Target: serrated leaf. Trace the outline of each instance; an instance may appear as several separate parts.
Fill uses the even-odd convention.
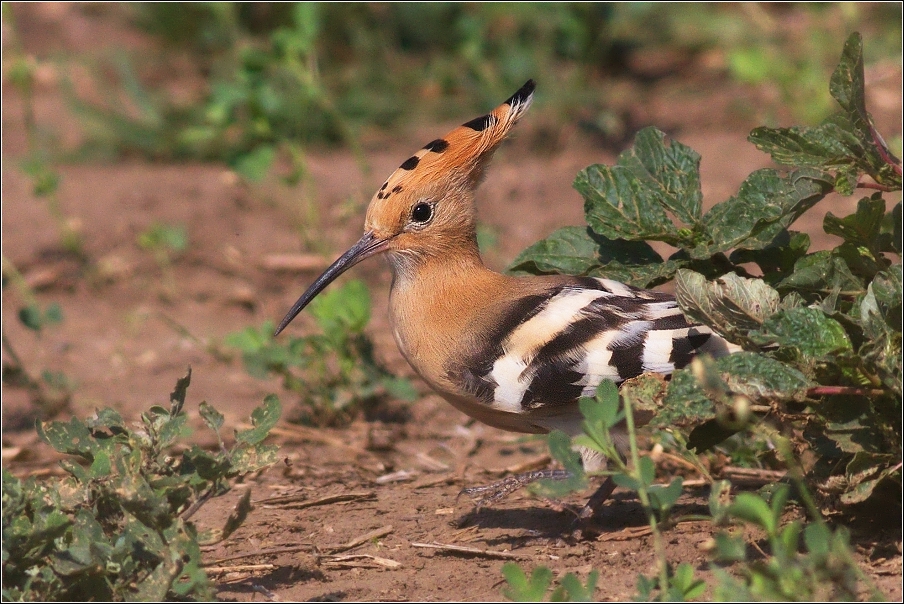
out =
[[[826,293],[835,291],[849,295],[857,294],[864,291],[864,283],[853,274],[847,264],[842,258],[830,251],[819,251],[804,257],[796,262],[793,273],[776,285],[777,289],[787,289]]]
[[[756,401],[767,403],[775,399],[788,400],[804,400],[808,389],[814,385],[806,376],[796,369],[762,354],[742,351],[717,359],[715,364],[722,373],[722,377],[732,392],[742,394]]]
[[[815,128],[799,127],[774,129],[757,127],[748,139],[762,150],[770,154],[776,162],[796,166],[811,166],[836,171],[834,186],[842,195],[852,195],[860,173],[867,173],[878,183],[895,188],[901,188],[901,174],[892,167],[891,163],[901,164],[893,156],[873,125],[865,104],[864,76],[861,37],[856,32],[848,38],[838,66],[832,76],[829,88],[832,95],[843,109],[842,113],[831,117]]]
[[[672,213],[687,226],[695,226],[701,218],[702,196],[699,173],[700,155],[690,148],[673,139],[667,146],[664,133],[654,128],[646,128],[637,133],[633,147],[619,156],[618,163],[630,169],[633,174],[644,186],[647,195],[651,196],[663,207]]]
[[[628,168],[618,165],[611,167],[594,164],[578,173],[573,186],[585,199],[584,209],[587,222],[593,231],[610,239],[641,240],[656,240],[677,243],[679,238],[676,227],[669,219],[664,209],[645,189],[643,185]]]
[[[871,247],[881,245],[879,239],[880,231],[885,214],[885,201],[880,193],[876,193],[872,196],[863,198],[858,201],[856,212],[843,218],[838,218],[831,212],[827,212],[823,224],[825,232],[832,235],[836,235],[857,246]],[[875,249],[876,253],[879,254],[879,249]]]
[[[253,428],[242,431],[236,431],[236,440],[242,442],[252,445],[258,444],[266,438],[270,430],[279,420],[281,413],[281,405],[277,396],[271,394],[266,397],[261,405],[254,410],[251,415],[251,421]]]
[[[794,347],[806,356],[818,358],[826,357],[838,352],[853,349],[850,340],[841,324],[829,317],[822,311],[815,308],[801,307],[781,311],[768,318],[764,323],[762,329],[753,335],[763,343],[774,343],[781,346]]]
[[[690,318],[711,327],[719,333],[735,341],[747,339],[746,332],[760,327],[763,321],[778,310],[781,300],[779,294],[761,279],[747,279],[730,273],[714,281],[708,281],[700,274],[687,270],[679,270],[676,276],[676,299],[683,312]]]
[[[733,248],[760,249],[769,246],[779,233],[790,226],[797,218],[831,191],[834,182],[827,174],[818,170],[804,168],[782,176],[778,171],[771,169],[761,169],[751,174],[742,184],[737,195],[713,207],[702,219],[712,244],[704,250],[690,253],[696,258],[727,251]]]
[[[586,227],[563,227],[554,232],[548,237],[527,248],[513,261],[508,270],[514,273],[588,275],[602,266],[612,262],[629,265],[659,264],[663,259],[646,242],[638,241],[613,240],[597,234]]]

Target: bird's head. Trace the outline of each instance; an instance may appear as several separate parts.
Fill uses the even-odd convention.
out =
[[[530,79],[504,103],[486,115],[474,119],[454,129],[444,137],[431,142],[402,163],[381,186],[370,202],[365,219],[365,232],[361,239],[330,266],[299,299],[282,321],[276,331],[278,335],[310,301],[331,282],[349,268],[368,257],[387,252],[396,271],[406,271],[427,257],[441,257],[458,249],[476,249],[475,213],[473,194],[494,151],[531,104],[535,83]]]

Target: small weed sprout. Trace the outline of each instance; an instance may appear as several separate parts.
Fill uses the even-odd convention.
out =
[[[225,343],[240,350],[246,370],[253,376],[262,378],[272,374],[282,377],[284,389],[299,393],[301,397],[296,420],[319,425],[337,425],[345,423],[354,417],[363,405],[374,403],[387,396],[408,400],[416,398],[416,391],[407,379],[394,376],[385,370],[374,358],[373,345],[364,330],[370,318],[371,301],[365,283],[353,279],[343,286],[322,294],[311,303],[310,310],[319,329],[318,333],[309,336],[274,339],[273,324],[269,321],[259,328],[251,327],[226,337]]]

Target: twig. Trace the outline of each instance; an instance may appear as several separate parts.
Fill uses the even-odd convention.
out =
[[[324,548],[329,554],[334,554],[350,550],[363,544],[385,536],[393,532],[393,526],[388,525],[373,530],[365,534],[351,540],[344,544],[336,546]]]
[[[758,484],[766,484],[778,482],[786,478],[787,471],[782,471],[728,466],[722,469],[721,475],[726,478],[735,481]]]
[[[205,572],[209,574],[224,574],[238,572],[252,572],[270,570],[276,569],[276,566],[272,564],[254,564],[252,565],[220,566],[210,567],[205,567]]]
[[[399,568],[403,565],[395,560],[367,554],[352,554],[354,555],[330,556],[326,556],[321,559],[321,564],[334,565],[346,568],[373,568],[376,566],[393,569]],[[368,560],[372,562],[369,562],[359,563],[354,560]]]
[[[267,556],[288,553],[293,553],[305,551],[311,551],[317,548],[312,544],[303,544],[299,545],[253,551],[247,553],[237,554],[218,559],[211,562],[205,562],[201,564],[202,568],[221,564],[225,562],[246,558],[260,556]]]
[[[880,396],[885,393],[883,390],[843,386],[817,386],[807,390],[807,396],[851,395],[868,396]]]
[[[499,559],[522,560],[530,560],[530,556],[508,552],[503,552],[487,550],[483,550],[471,547],[447,544],[441,544],[436,542],[430,543],[425,543],[411,542],[410,545],[416,548],[421,548],[434,549],[440,552],[489,558]]]
[[[302,502],[302,503],[279,506],[284,509],[305,509],[305,508],[351,501],[366,500],[371,500],[376,499],[376,494],[372,491],[367,492],[345,493],[323,497],[317,500]],[[272,508],[278,506],[266,505],[264,507]]]
[[[875,183],[869,182],[858,182],[856,186],[859,188],[877,190],[885,192],[891,192],[897,190],[896,188]]]

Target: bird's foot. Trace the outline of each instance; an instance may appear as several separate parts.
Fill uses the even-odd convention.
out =
[[[507,477],[501,480],[485,486],[464,488],[458,495],[465,494],[472,498],[478,510],[483,507],[501,500],[511,493],[525,486],[542,479],[563,480],[572,476],[567,470],[555,469],[533,471]]]

